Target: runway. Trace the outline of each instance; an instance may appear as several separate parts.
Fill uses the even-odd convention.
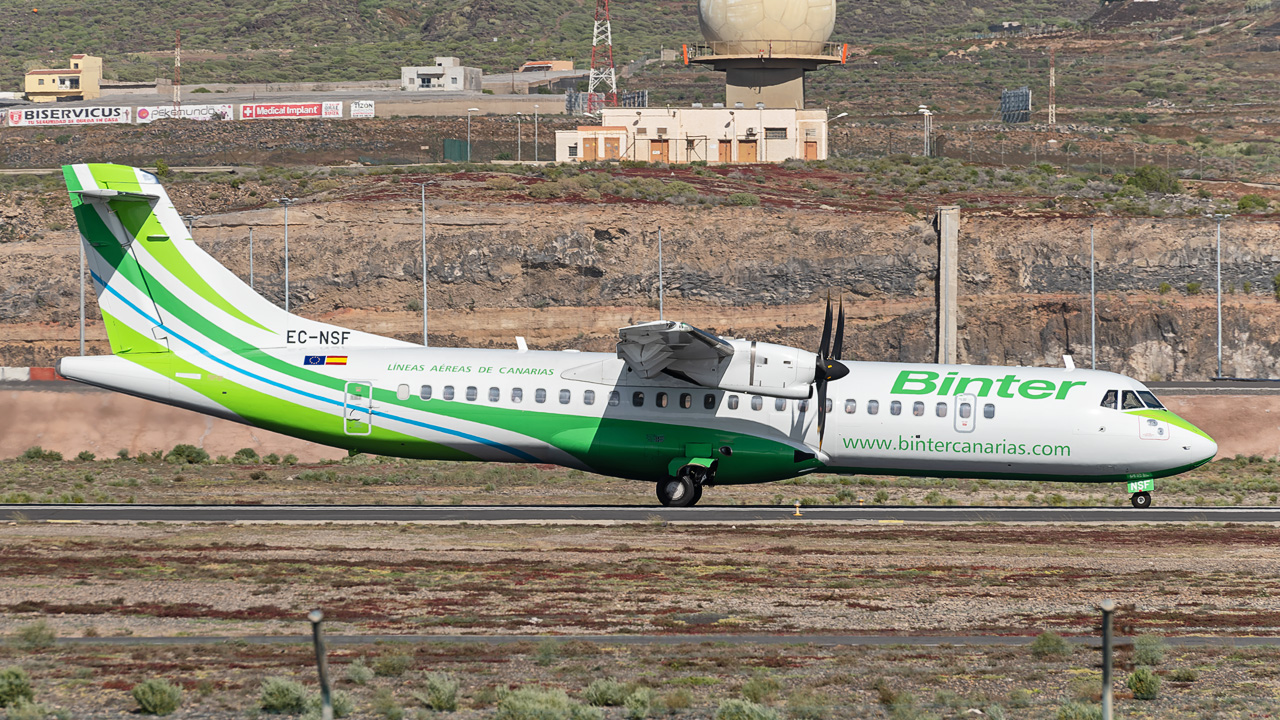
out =
[[[1267,507],[1103,508],[842,506],[803,507],[797,517],[795,506],[700,506],[692,508],[649,506],[369,506],[85,505],[31,504],[23,505],[0,505],[0,521],[22,522],[317,523],[451,523],[596,524],[660,522],[698,524],[772,523],[841,523],[874,524],[939,523],[1098,523],[1143,523],[1147,524],[1224,523],[1280,524],[1280,508]]]

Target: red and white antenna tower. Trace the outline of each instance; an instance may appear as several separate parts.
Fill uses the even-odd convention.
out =
[[[181,100],[180,99],[181,73],[181,37],[180,30],[176,31],[174,62],[173,91],[173,109],[176,117],[180,115]]]
[[[593,36],[593,44],[589,79],[587,108],[588,112],[596,112],[603,106],[617,106],[617,88],[608,0],[597,0]],[[602,86],[604,91],[598,91]]]
[[[1048,114],[1048,121],[1050,125],[1056,125],[1056,85],[1055,48],[1051,46],[1050,51],[1049,99]]]

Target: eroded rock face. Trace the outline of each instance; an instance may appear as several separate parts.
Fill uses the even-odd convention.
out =
[[[936,240],[929,224],[905,214],[856,214],[764,208],[688,208],[660,205],[577,205],[442,203],[429,208],[427,275],[433,325],[453,344],[509,344],[511,334],[526,334],[535,346],[611,350],[618,325],[656,315],[657,281],[656,227],[663,226],[667,313],[727,334],[816,346],[823,297],[844,291],[852,311],[846,356],[870,360],[933,361]],[[1098,365],[1146,379],[1198,379],[1216,374],[1213,228],[1202,221],[1185,219],[1067,219],[966,215],[960,232],[961,361],[975,363],[1058,365],[1066,352],[1089,364],[1088,231],[1091,221],[1097,231]],[[290,209],[291,307],[303,313],[417,341],[422,323],[411,302],[421,294],[420,218],[417,203],[390,200],[304,204]],[[76,237],[72,229],[48,230],[38,240],[0,243],[0,365],[51,364],[59,355],[77,352],[75,322],[78,312]],[[1273,299],[1272,277],[1280,272],[1277,223],[1241,221],[1223,236],[1224,299],[1224,372],[1231,376],[1271,376],[1280,364],[1280,309]],[[241,277],[249,277],[248,234],[255,230],[255,286],[267,297],[283,303],[283,212],[278,208],[202,216],[194,229],[198,242]],[[1200,294],[1189,294],[1188,283],[1202,283]]]

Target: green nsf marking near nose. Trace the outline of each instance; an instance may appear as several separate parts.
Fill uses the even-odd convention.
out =
[[[1148,478],[1144,479],[1130,481],[1127,485],[1129,493],[1148,492],[1152,492],[1155,490],[1154,485],[1154,479]]]

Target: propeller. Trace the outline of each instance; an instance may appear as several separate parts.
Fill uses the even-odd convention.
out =
[[[814,383],[817,387],[819,448],[821,450],[825,432],[825,420],[827,412],[827,383],[842,378],[848,374],[849,368],[840,361],[842,353],[845,318],[843,307],[843,297],[841,297],[838,318],[836,323],[834,349],[830,346],[832,330],[832,305],[828,294],[823,332],[818,354]]]

